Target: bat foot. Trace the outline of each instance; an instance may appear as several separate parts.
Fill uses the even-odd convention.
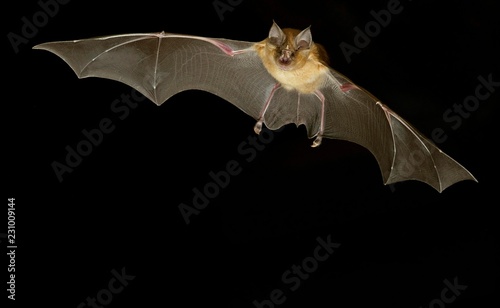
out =
[[[264,121],[260,120],[255,124],[254,129],[254,130],[256,134],[260,134],[260,133],[262,129],[263,122]]]
[[[315,147],[319,147],[317,146],[321,145],[322,140],[322,136],[320,135],[318,135],[313,142],[314,143],[310,146],[314,148]]]

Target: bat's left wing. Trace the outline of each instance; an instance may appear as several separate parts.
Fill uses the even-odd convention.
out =
[[[377,160],[381,170],[385,184],[408,180],[418,180],[430,185],[440,192],[456,182],[467,180],[477,181],[471,173],[456,161],[442,151],[430,140],[424,136],[410,124],[368,92],[360,87],[355,85],[347,78],[331,68],[327,89],[324,90],[326,99],[335,103],[330,105],[326,118],[331,119],[325,122],[325,136],[333,138],[351,141],[362,145],[371,151]]]
[[[346,140],[359,144],[368,149],[375,157],[380,167],[385,185],[406,180],[417,180],[428,184],[440,192],[456,182],[467,180],[477,181],[470,172],[457,162],[439,149],[432,141],[425,137],[415,128],[368,92],[355,84],[345,76],[330,68],[323,85],[314,94],[301,94],[296,91],[289,91],[280,88],[275,93],[264,118],[264,122],[268,127],[275,129],[290,122],[306,126],[310,138],[317,137],[313,146],[320,143],[322,137]]]
[[[207,91],[223,98],[256,119],[265,102],[276,82],[267,72],[252,45],[256,43],[168,33],[126,34],[71,41],[49,42],[34,47],[52,52],[60,57],[72,68],[79,78],[98,77],[119,81],[134,88],[158,105],[177,93],[185,90],[196,89]]]

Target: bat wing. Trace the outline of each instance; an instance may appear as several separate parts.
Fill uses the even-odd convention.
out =
[[[197,89],[207,91],[220,96],[256,119],[266,99],[276,82],[267,72],[253,47],[254,43],[248,42],[174,34],[161,32],[162,33],[130,34],[110,36],[88,39],[45,43],[34,47],[52,52],[60,57],[72,68],[79,78],[98,77],[119,81],[133,87],[159,106],[176,93],[190,89]]]
[[[375,157],[380,167],[385,185],[406,180],[417,180],[428,184],[440,192],[455,183],[464,180],[476,180],[473,175],[457,162],[439,149],[434,143],[425,137],[411,125],[365,90],[357,86],[347,78],[331,68],[323,87],[315,94],[304,94],[279,88],[275,93],[264,118],[264,122],[269,127],[274,129],[290,122],[306,126],[310,139],[320,134],[325,137],[350,141],[361,145],[369,150]]]
[[[178,92],[190,89],[197,89],[207,91],[223,98],[271,129],[276,129],[289,123],[306,126],[310,138],[319,135],[329,138],[342,139],[362,145],[374,155],[381,169],[385,184],[413,179],[427,183],[440,192],[458,181],[475,179],[465,168],[444,153],[408,123],[366,91],[355,85],[347,78],[330,68],[323,86],[314,94],[304,94],[281,87],[265,68],[254,47],[255,43],[166,33],[158,33],[118,35],[81,40],[46,43],[33,47],[50,51],[62,58],[75,72],[79,78],[99,77],[120,81],[134,88],[159,105]]]

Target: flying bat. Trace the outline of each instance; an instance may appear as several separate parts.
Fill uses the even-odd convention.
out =
[[[319,146],[324,138],[340,139],[356,143],[368,149],[375,157],[381,170],[384,185],[412,179],[425,182],[440,192],[455,183],[464,180],[476,180],[470,172],[442,151],[430,140],[378,99],[343,75],[329,67],[328,57],[323,47],[313,41],[310,27],[303,30],[282,29],[274,21],[267,38],[259,42],[251,42],[160,32],[116,35],[79,40],[43,43],[34,47],[52,52],[64,60],[74,71],[79,78],[98,77],[119,81],[133,87],[159,106],[175,94],[185,90],[196,89],[210,92],[228,101],[256,120],[254,130],[258,135],[264,125],[273,131],[287,124],[305,125],[309,139],[314,137],[313,147]]]

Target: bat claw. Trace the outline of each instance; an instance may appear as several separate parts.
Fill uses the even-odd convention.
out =
[[[314,143],[310,146],[313,147],[319,147],[317,146],[321,145],[322,140],[322,136],[320,135],[318,135],[313,142]]]
[[[254,129],[254,130],[256,134],[260,134],[260,133],[262,129],[263,122],[264,121],[260,120],[255,124]]]

